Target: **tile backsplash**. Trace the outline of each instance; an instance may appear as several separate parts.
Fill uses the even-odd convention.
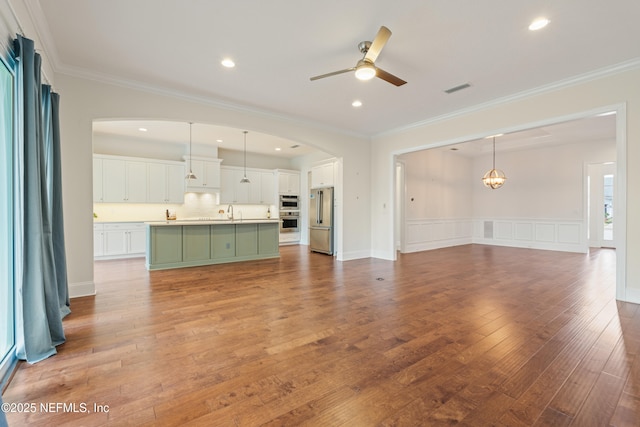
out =
[[[94,220],[101,222],[134,221],[160,221],[165,219],[166,210],[176,213],[177,219],[216,218],[226,218],[228,205],[219,205],[217,194],[209,193],[185,193],[184,204],[157,204],[135,203],[94,203]],[[276,205],[233,204],[234,218],[255,219],[266,218],[268,208],[272,218],[278,217],[278,211]],[[218,213],[221,209],[224,213]]]

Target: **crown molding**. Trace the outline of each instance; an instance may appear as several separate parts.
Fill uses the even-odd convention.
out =
[[[541,86],[527,90],[462,109],[396,128],[376,134],[371,139],[388,136],[437,123],[506,104],[543,94],[574,86],[606,77],[640,68],[640,58],[633,59],[606,67]]]

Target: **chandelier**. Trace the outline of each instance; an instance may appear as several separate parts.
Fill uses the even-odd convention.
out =
[[[506,177],[503,171],[495,168],[495,140],[496,136],[493,136],[493,165],[492,169],[486,172],[482,179],[484,185],[489,188],[493,189],[497,189],[503,186],[507,178]]]

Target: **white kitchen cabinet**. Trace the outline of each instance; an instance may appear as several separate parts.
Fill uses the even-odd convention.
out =
[[[250,204],[275,204],[275,178],[272,171],[249,169],[245,172],[250,183],[240,183],[245,173],[243,168],[221,167],[221,180],[220,203],[223,204],[227,203]]]
[[[103,160],[98,158],[93,158],[93,202],[103,202]]]
[[[277,205],[277,192],[275,180],[275,175],[273,171],[267,172],[260,172],[260,197],[259,204],[273,205]]]
[[[281,194],[300,195],[300,174],[296,172],[290,172],[278,171],[278,193]]]
[[[187,158],[187,169],[189,168],[189,164],[191,164],[191,171],[196,175],[196,179],[190,180],[187,181],[187,191],[198,192],[219,190],[221,186],[221,169],[220,164],[222,160],[218,159],[210,159],[206,160],[200,159],[193,159],[190,163]]]
[[[94,224],[94,257],[99,257],[104,255],[104,229],[103,224]]]
[[[104,158],[102,162],[102,202],[113,203],[131,202],[134,203],[142,203],[146,202],[147,192],[147,166],[146,162]]]
[[[145,255],[146,245],[146,228],[144,223],[134,223],[126,222],[124,223],[104,223],[100,225],[94,223],[94,257],[109,258],[122,258],[140,256]]]
[[[148,163],[147,167],[148,187],[147,201],[151,203],[173,203],[180,204],[184,202],[185,182],[185,175],[184,166],[180,164]]]
[[[312,188],[334,186],[334,162],[330,162],[324,164],[312,167],[311,174]]]

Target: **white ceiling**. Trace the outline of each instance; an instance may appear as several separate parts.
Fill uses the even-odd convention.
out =
[[[45,51],[56,72],[154,88],[230,106],[266,112],[363,136],[372,136],[578,76],[636,63],[640,60],[640,3],[636,0],[567,0],[559,1],[467,0],[405,0],[397,2],[378,0],[323,1],[247,0],[238,1],[168,0],[25,0],[45,44]],[[363,83],[349,73],[311,82],[311,76],[351,67],[362,57],[356,46],[360,41],[372,39],[382,24],[393,32],[375,64],[409,82],[398,88],[378,78]],[[542,14],[552,21],[547,28],[535,33],[526,29],[531,21]],[[228,70],[219,64],[224,57],[232,57],[238,66]],[[444,90],[468,82],[472,87],[449,95]],[[363,106],[355,109],[350,102],[361,99]]]
[[[244,146],[244,130],[201,123],[194,123],[190,126],[188,122],[180,122],[149,120],[111,120],[107,121],[94,121],[93,126],[94,134],[112,135],[117,137],[137,140],[183,144],[189,144],[190,140],[193,144],[206,145],[213,145],[223,149],[234,150],[242,150]],[[248,131],[246,138],[246,146],[248,152],[288,158],[292,158],[308,154],[316,150],[310,147],[286,139],[263,133]]]

